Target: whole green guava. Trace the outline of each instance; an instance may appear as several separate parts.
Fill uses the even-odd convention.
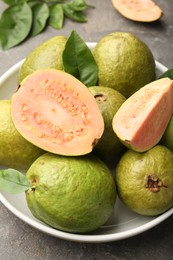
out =
[[[63,70],[63,64],[62,55],[67,39],[65,36],[55,36],[42,43],[32,50],[27,56],[19,71],[18,79],[19,83],[24,80],[25,77],[37,70],[51,68],[57,69],[59,70]]]
[[[98,84],[101,86],[107,86],[115,89],[125,96],[127,98],[135,92],[140,88],[147,84],[155,79],[155,61],[152,53],[148,46],[141,40],[133,34],[128,32],[112,32],[101,39],[94,48],[93,53],[95,60],[98,66]]]
[[[158,145],[144,153],[134,152],[136,151],[129,150],[123,155],[118,164],[115,171],[115,180],[117,188],[117,192],[120,198],[125,205],[132,210],[141,215],[154,216],[158,215],[164,212],[173,206],[173,154],[168,148]]]
[[[44,153],[46,152],[32,144],[22,137],[21,135],[16,129],[13,123],[11,115],[11,101],[9,100],[1,100],[0,103],[0,165],[6,167],[14,168],[22,171],[28,169],[31,165],[38,157]]]
[[[111,214],[116,200],[116,189],[114,179],[106,165],[102,161],[92,154],[76,157],[68,157],[47,153],[38,158],[31,166],[26,175],[30,183],[32,188],[26,192],[26,198],[28,206],[34,216],[44,222],[53,227],[67,232],[76,233],[84,233],[96,230],[107,221]]]
[[[108,163],[115,163],[117,159],[122,152],[125,148],[125,146],[121,143],[119,139],[114,132],[112,126],[112,121],[115,114],[126,99],[124,96],[117,91],[111,88],[103,86],[94,86],[88,88],[89,90],[93,95],[94,96],[104,120],[104,130],[103,134],[94,148],[93,152],[103,160]]]

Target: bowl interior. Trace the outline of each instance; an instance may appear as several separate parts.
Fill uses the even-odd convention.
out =
[[[1,192],[0,197],[1,202],[14,214],[19,218],[33,227],[41,231],[57,237],[65,239],[74,241],[87,242],[105,242],[118,240],[132,236],[136,235],[153,227],[161,222],[170,216],[173,212],[173,208],[169,210],[161,215],[157,217],[147,217],[136,214],[128,209],[123,205],[119,199],[117,199],[116,204],[111,217],[105,224],[96,231],[88,234],[78,235],[80,234],[72,234],[60,231],[52,228],[41,222],[32,216],[30,211],[27,206],[25,198],[25,194],[14,195]],[[5,73],[0,79],[0,95],[1,99],[10,99],[12,95],[17,88],[18,84],[18,73],[20,68],[23,61],[20,61]],[[161,74],[167,70],[167,68],[158,62],[156,60],[156,70],[157,76]],[[95,43],[87,43],[91,50],[95,45]]]

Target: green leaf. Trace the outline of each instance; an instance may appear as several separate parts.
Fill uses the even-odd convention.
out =
[[[50,14],[48,22],[50,26],[51,26],[56,29],[61,29],[63,25],[64,17],[63,9],[61,5],[59,4],[54,4],[56,5],[51,5],[49,8],[49,12]]]
[[[40,33],[45,28],[47,20],[49,16],[49,9],[47,4],[45,3],[41,3],[34,5],[32,8],[32,13],[33,19],[31,31],[31,36],[34,36]]]
[[[67,0],[44,0],[44,2],[49,4],[56,3],[61,3]]]
[[[92,53],[88,47],[85,43],[75,31],[72,31],[71,35],[70,36],[67,41],[63,54],[63,62],[64,68],[67,73],[71,74],[82,82],[87,86],[92,86],[96,85],[98,78],[98,68]]]
[[[41,32],[46,26],[48,24],[56,29],[62,29],[65,17],[69,18],[74,21],[79,22],[87,22],[86,16],[84,12],[87,8],[93,8],[94,6],[87,4],[85,0],[70,0],[72,1],[64,0],[4,0],[2,1],[10,6],[0,15],[0,43],[1,47],[5,50],[13,47],[19,44],[23,41],[29,36],[35,36]]]
[[[86,17],[82,11],[75,11],[72,9],[71,8],[68,4],[63,4],[62,7],[63,5],[63,9],[65,16],[75,21],[83,23],[81,22],[87,22],[87,21]]]
[[[61,6],[63,6],[64,14],[69,18],[75,21],[80,22],[87,22],[86,16],[85,16],[84,12],[88,7],[93,8],[95,7],[87,4],[85,0],[72,0],[72,1],[65,3]]]
[[[87,22],[86,16],[82,13],[84,12],[76,12],[70,9],[66,6],[63,6],[63,10],[66,17],[70,18],[70,19],[75,21],[78,22],[83,23]]]
[[[28,2],[27,2],[31,9],[32,11],[32,7],[38,3],[34,0],[28,0]]]
[[[3,170],[0,170],[0,190],[10,193],[11,193],[15,194],[23,192],[29,189],[30,187],[29,183],[25,175],[24,175],[18,171],[13,169],[7,169]]]
[[[26,0],[3,0],[3,2],[4,2],[10,6],[13,5],[20,4],[28,1]]]
[[[11,6],[5,10],[2,14],[0,18],[0,39],[1,45],[3,49],[8,49],[17,45],[23,41],[28,35],[30,31],[32,22],[32,16],[31,9],[27,3],[22,3],[24,4],[15,5]]]
[[[173,68],[172,68],[168,70],[162,74],[159,78],[159,79],[162,78],[167,77],[173,80]]]
[[[85,0],[74,0],[72,1],[67,3],[66,5],[72,10],[77,11],[81,11],[85,10],[87,6]]]

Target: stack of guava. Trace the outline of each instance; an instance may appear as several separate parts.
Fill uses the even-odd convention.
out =
[[[1,119],[0,128],[5,129],[0,137],[0,161],[3,166],[13,168],[20,169],[27,165],[26,175],[31,187],[26,192],[26,198],[28,206],[35,217],[53,227],[67,232],[82,233],[94,231],[106,222],[111,215],[116,201],[117,195],[128,208],[142,215],[153,216],[160,214],[173,206],[173,153],[164,144],[160,145],[160,141],[165,133],[173,111],[173,87],[172,80],[168,78],[156,80],[154,57],[146,44],[131,33],[123,32],[114,32],[101,39],[93,50],[92,54],[98,67],[98,81],[96,85],[88,88],[78,79],[64,71],[62,57],[66,42],[66,38],[62,36],[55,37],[40,45],[29,54],[22,66],[19,73],[20,86],[9,101],[0,101]],[[110,168],[114,167],[113,174]]]

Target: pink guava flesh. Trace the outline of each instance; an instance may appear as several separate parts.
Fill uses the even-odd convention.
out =
[[[112,3],[116,10],[120,13],[125,17],[131,20],[141,22],[152,22],[158,20],[163,14],[163,12],[160,7],[150,0],[142,0],[144,1],[139,0],[135,0],[131,1],[127,0],[112,0]]]
[[[142,152],[146,151],[151,148],[159,142],[163,134],[172,115],[173,111],[173,81],[168,78],[164,78],[152,82],[148,84],[135,93],[124,102],[118,111],[115,115],[113,119],[113,129],[116,134],[123,143],[128,147],[136,151]]]
[[[37,71],[30,75],[22,82],[20,87],[12,97],[12,118],[15,126],[22,136],[30,142],[43,149],[50,152],[63,155],[81,155],[86,154],[92,151],[93,147],[101,136],[104,129],[104,122],[96,101],[85,85],[71,75],[64,72],[52,69],[43,70]]]

